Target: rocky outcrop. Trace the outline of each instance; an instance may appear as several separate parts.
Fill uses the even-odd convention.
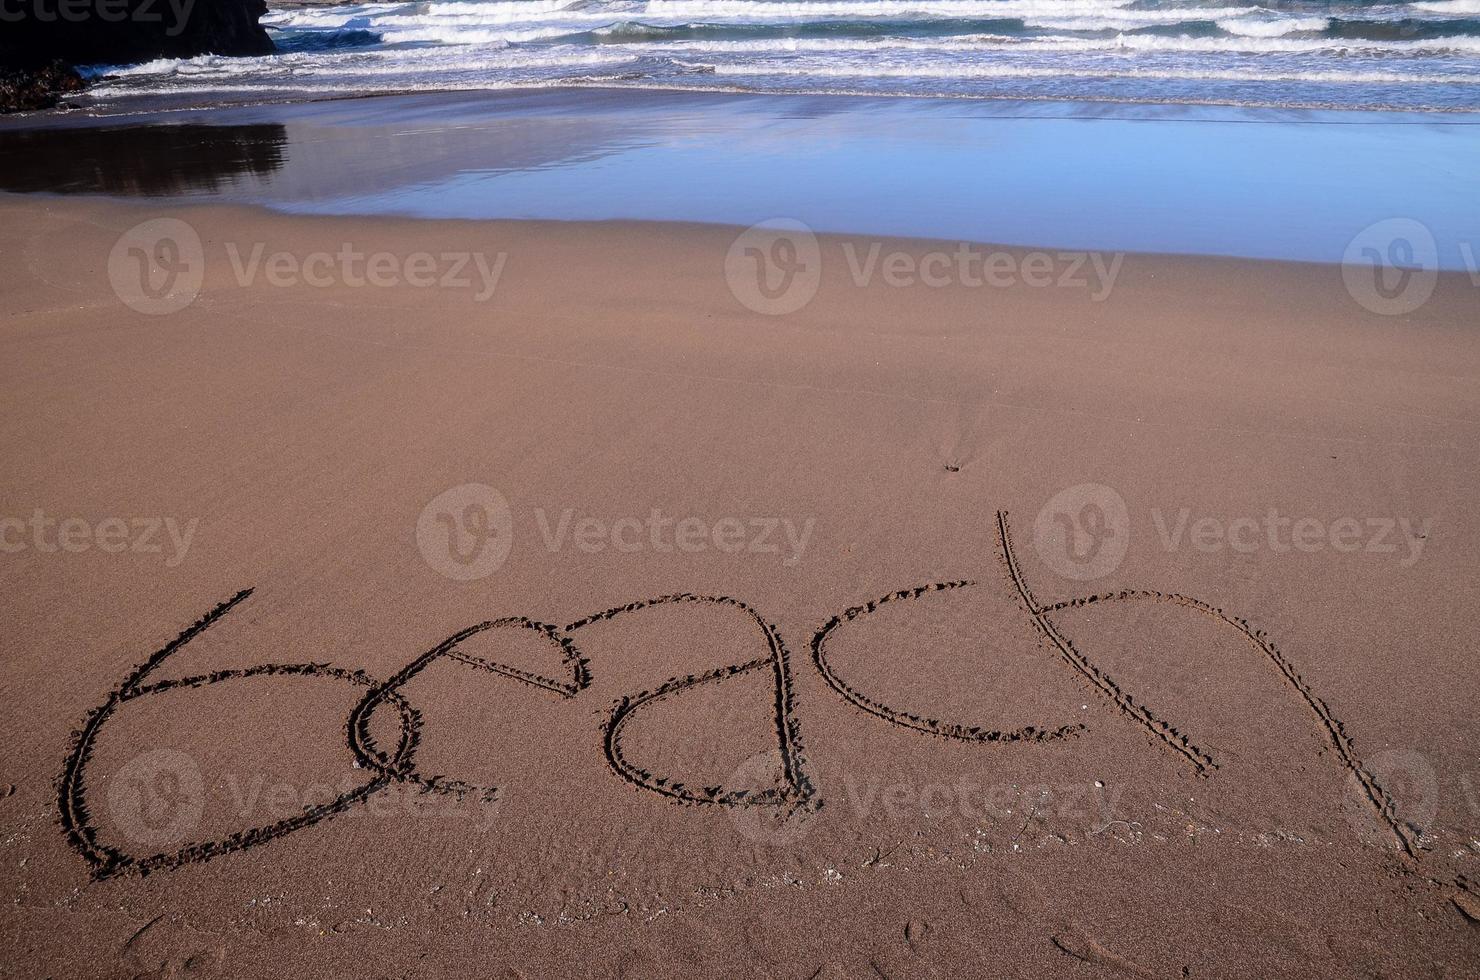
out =
[[[47,93],[54,103],[56,94],[77,83],[77,75],[66,66],[137,63],[163,57],[191,57],[202,54],[257,55],[272,53],[274,44],[258,20],[267,12],[266,0],[8,0],[0,14],[0,112],[45,106],[38,93]]]
[[[75,69],[63,62],[58,61],[51,64],[33,68],[9,67],[0,66],[0,112],[39,110],[54,107],[65,94],[80,91],[85,85]]]

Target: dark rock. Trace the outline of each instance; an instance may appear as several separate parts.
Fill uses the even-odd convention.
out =
[[[74,65],[135,63],[163,57],[191,57],[203,54],[260,55],[274,52],[274,45],[259,20],[267,11],[266,0],[15,0],[6,6],[6,22],[0,34],[0,66],[37,67],[58,60]]]
[[[51,64],[34,68],[12,68],[0,66],[0,112],[32,111],[55,107],[63,94],[80,91],[85,85],[76,70],[62,62],[58,61]]]
[[[13,0],[4,5],[0,25],[0,112],[53,106],[61,93],[81,89],[81,79],[67,66],[136,63],[161,58],[184,58],[207,54],[250,56],[273,53],[274,44],[258,20],[267,12],[266,0]]]

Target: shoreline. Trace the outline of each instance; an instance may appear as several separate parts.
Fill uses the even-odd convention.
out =
[[[585,227],[657,234],[670,229],[682,235],[695,234],[738,236],[752,227],[726,221],[686,221],[661,218],[462,218],[394,213],[307,213],[285,210],[266,203],[197,201],[172,197],[135,197],[104,194],[81,194],[50,191],[16,192],[0,190],[0,210],[10,205],[25,212],[32,205],[98,207],[135,212],[144,220],[199,212],[221,216],[240,213],[254,220],[308,219],[327,228],[341,227],[351,229],[370,221],[391,228],[432,230],[441,227],[471,231],[481,228],[578,229]],[[832,246],[856,280],[868,252],[857,247],[842,251],[841,245],[860,242],[889,246],[891,251],[950,254],[963,248],[975,251],[974,263],[991,254],[1022,256],[1059,253],[1094,254],[1106,262],[1116,258],[1185,267],[1190,276],[1199,272],[1231,275],[1286,270],[1298,277],[1304,271],[1325,275],[1338,284],[1343,263],[1335,260],[1274,258],[1214,254],[1093,250],[1041,242],[1020,243],[911,235],[875,234],[823,228],[808,228],[821,241]],[[1466,285],[1480,291],[1475,275],[1465,268],[1442,268],[1435,271],[1436,282],[1450,292],[1462,294]],[[990,293],[993,287],[984,281],[979,287]]]
[[[453,98],[518,96],[533,93],[640,93],[777,98],[857,99],[883,101],[935,101],[1073,108],[1097,110],[1103,107],[1122,107],[1149,113],[1182,110],[1192,112],[1225,110],[1259,116],[1286,113],[1347,116],[1415,117],[1415,122],[1431,117],[1480,117],[1480,105],[1414,108],[1394,105],[1348,106],[1339,104],[1217,101],[1160,101],[1147,99],[1003,95],[956,93],[871,92],[864,90],[776,90],[694,86],[655,83],[615,85],[603,81],[519,83],[506,86],[411,89],[333,93],[320,97],[284,98],[129,108],[127,102],[145,103],[162,97],[137,95],[98,106],[28,110],[0,115],[0,130],[8,120],[19,120],[23,124],[77,120],[130,119],[185,113],[300,106],[351,101],[438,96]],[[87,84],[105,76],[83,74]],[[86,70],[128,66],[82,66]]]
[[[1462,202],[1480,190],[1466,164],[1480,149],[1480,131],[1472,123],[1405,114],[1274,112],[1180,107],[1114,111],[1078,104],[588,89],[522,89],[497,96],[412,95],[108,117],[60,118],[0,128],[0,189],[84,191],[264,205],[289,213],[396,214],[436,218],[674,221],[746,226],[783,217],[828,232],[1145,253],[1219,255],[1332,263],[1384,220],[1419,222],[1432,242],[1414,261],[1449,271],[1476,271],[1463,249],[1472,236]],[[1298,156],[1304,161],[1252,199],[1241,195],[1243,175]],[[899,184],[906,172],[929,185]],[[1082,159],[1083,145],[1096,147],[1093,161]],[[102,178],[86,160],[106,161]]]

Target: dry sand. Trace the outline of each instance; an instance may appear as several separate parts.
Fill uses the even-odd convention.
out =
[[[821,289],[799,312],[763,316],[738,303],[723,274],[733,228],[302,218],[224,207],[185,210],[11,197],[0,200],[0,412],[4,693],[0,871],[7,975],[432,976],[1466,976],[1480,969],[1474,863],[1478,857],[1476,492],[1480,440],[1480,290],[1452,275],[1411,315],[1376,316],[1354,302],[1335,267],[1129,255],[1103,301],[1082,287],[854,286],[837,239],[824,238]],[[263,252],[506,253],[498,290],[240,283],[225,254]],[[205,282],[196,301],[169,316],[135,313],[109,287],[109,253],[125,228],[162,215],[186,220],[204,240]],[[1093,578],[1055,551],[1055,527],[1102,532],[1075,543]],[[496,488],[508,510],[468,508],[467,483]],[[884,241],[918,258],[941,245]]]

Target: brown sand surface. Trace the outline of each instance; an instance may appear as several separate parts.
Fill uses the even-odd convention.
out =
[[[1480,289],[1448,274],[1416,312],[1379,317],[1353,302],[1336,267],[1128,255],[1107,298],[1079,288],[855,285],[828,236],[817,297],[796,313],[763,316],[737,302],[724,272],[735,229],[641,224],[471,223],[293,217],[226,207],[183,209],[10,197],[0,199],[0,517],[59,521],[37,543],[29,524],[7,524],[0,573],[4,645],[0,886],[6,975],[395,976],[1155,977],[1472,976],[1480,969],[1474,863],[1480,851],[1476,726],[1480,433]],[[240,284],[226,244],[284,252],[505,253],[506,266],[490,300],[458,288]],[[132,311],[109,286],[109,252],[129,227],[164,214],[198,230],[207,260],[199,298],[167,316]],[[1071,530],[1103,518],[1106,487],[1127,507],[1108,544],[1124,554],[1090,579],[1054,556],[1055,496],[1068,491]],[[1270,513],[1325,529],[1299,549],[1246,529]],[[462,579],[453,543],[509,551],[485,576]],[[463,508],[469,483],[496,488],[508,509]],[[1238,548],[1207,535],[1243,518]],[[882,242],[917,258],[939,244]],[[1325,533],[1349,517],[1355,537]]]

